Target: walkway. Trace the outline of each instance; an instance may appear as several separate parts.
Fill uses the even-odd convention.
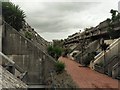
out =
[[[69,73],[67,74],[70,74],[72,78],[80,88],[118,88],[118,80],[114,79],[111,79],[113,78],[107,76],[107,75],[102,74],[90,69],[90,68],[85,67],[81,67],[79,66],[81,65],[76,62],[67,58],[60,57],[59,60],[65,63],[67,72]],[[120,87],[120,82],[119,85]]]

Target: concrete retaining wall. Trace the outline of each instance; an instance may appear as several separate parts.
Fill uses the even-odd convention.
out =
[[[53,69],[54,69],[54,65],[55,63],[54,59],[47,54],[42,51],[41,48],[40,48],[33,43],[29,40],[23,36],[18,32],[7,24],[4,24],[3,29],[3,41],[2,46],[3,44],[2,52],[7,55],[17,63],[20,67],[28,72],[27,77],[24,81],[28,84],[44,84],[49,76],[49,71]]]

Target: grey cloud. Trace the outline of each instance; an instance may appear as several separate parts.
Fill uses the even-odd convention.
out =
[[[78,31],[75,29],[82,29],[88,27],[97,25],[100,22],[104,20],[109,17],[110,17],[109,10],[112,8],[117,8],[116,4],[117,4],[116,2],[112,3],[108,3],[92,2],[33,2],[25,2],[27,3],[21,2],[22,3],[17,2],[16,4],[19,4],[20,6],[25,12],[27,16],[27,21],[38,33],[43,35],[47,40],[53,39],[52,37],[57,38],[59,32],[61,35],[60,35],[63,39],[64,38],[69,34],[69,35],[72,33]],[[50,36],[47,35],[52,35],[53,32],[54,34],[50,39]],[[61,34],[66,34],[64,35]]]
[[[48,3],[44,3],[42,4],[46,7],[42,10],[39,10],[39,8],[31,13],[28,14],[28,19],[28,20],[32,26],[36,28],[36,29],[41,31],[41,33],[44,32],[63,32],[67,30],[69,29],[67,28],[72,28],[77,26],[79,25],[75,25],[74,22],[71,21],[70,23],[69,20],[70,19],[72,18],[69,18],[69,16],[75,13],[79,13],[85,10],[88,10],[88,7],[91,7],[99,3],[95,3],[81,2],[80,3],[76,2],[78,3],[74,2],[75,3],[69,2],[59,2],[61,3],[56,2],[52,3],[50,2]],[[33,17],[31,18],[29,18],[29,17]]]

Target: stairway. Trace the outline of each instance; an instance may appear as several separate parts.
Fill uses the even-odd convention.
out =
[[[107,60],[109,60],[114,56],[119,54],[120,52],[120,46],[119,48],[120,44],[120,38],[119,38],[113,42],[107,49],[105,53],[103,52],[105,51],[100,52],[96,57],[95,55],[95,59],[93,63],[94,64],[96,64],[100,62],[104,61],[104,55],[107,62]]]
[[[108,75],[108,76],[112,76],[114,78],[118,77],[118,79],[120,75],[118,74],[114,76],[115,73],[117,73],[117,71],[120,72],[120,69],[116,66],[120,66],[118,64],[120,61],[119,62],[120,58],[119,55],[120,57],[120,38],[119,38],[113,42],[107,49],[106,52],[103,51],[96,56],[95,55],[95,59],[92,63],[91,61],[92,70],[93,69],[99,72],[102,72]]]
[[[83,61],[88,54],[89,53],[94,52],[98,50],[100,46],[99,44],[99,40],[96,40],[92,42],[87,45],[81,50],[80,49],[80,53],[79,51],[75,56],[75,60],[80,61],[81,61],[81,58]]]

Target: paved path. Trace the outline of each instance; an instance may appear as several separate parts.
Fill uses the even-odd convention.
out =
[[[59,60],[65,63],[67,72],[69,73],[67,74],[70,74],[74,82],[76,82],[77,85],[81,88],[118,88],[118,80],[114,79],[111,79],[113,78],[107,76],[107,75],[102,74],[90,69],[90,68],[85,67],[81,67],[79,66],[81,65],[76,62],[67,58],[60,57]],[[120,86],[120,83],[119,84]]]

